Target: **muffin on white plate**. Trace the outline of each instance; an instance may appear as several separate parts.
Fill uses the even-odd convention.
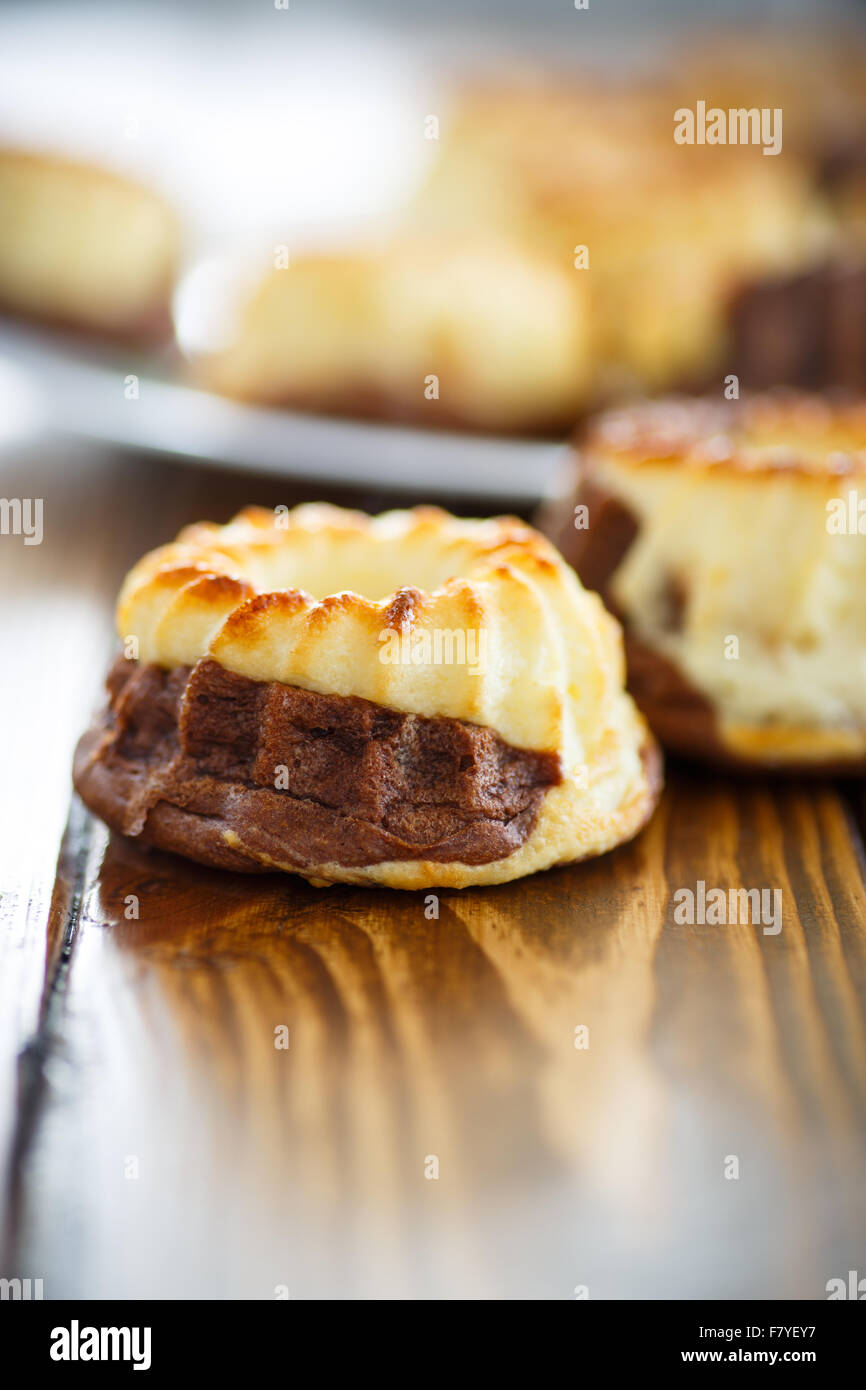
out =
[[[580,276],[497,237],[442,239],[410,235],[361,251],[299,256],[287,268],[271,270],[240,306],[227,341],[195,361],[195,372],[203,383],[224,394],[250,402],[443,427],[507,433],[549,434],[570,431],[588,394],[595,369],[587,284]]]

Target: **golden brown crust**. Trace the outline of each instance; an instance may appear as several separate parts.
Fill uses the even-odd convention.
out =
[[[354,694],[409,713],[447,715],[492,727],[516,747],[556,748],[569,717],[559,675],[560,623],[581,636],[580,646],[568,656],[574,682],[589,695],[601,679],[605,700],[618,680],[619,646],[595,600],[580,589],[547,540],[521,520],[505,517],[465,522],[431,506],[374,516],[309,503],[279,517],[262,508],[247,508],[223,528],[205,523],[185,528],[175,541],[144,556],[125,579],[118,602],[117,628],[120,639],[135,638],[140,660],[165,666],[192,665],[206,653],[228,668],[257,680],[280,680],[335,694]],[[463,659],[417,660],[387,638],[391,632],[421,647],[454,632],[462,638]],[[513,652],[513,642],[530,639],[536,644],[531,656]],[[525,662],[539,669],[527,683]]]
[[[866,400],[839,394],[835,397],[783,389],[736,400],[673,398],[639,404],[603,414],[590,423],[582,441],[585,459],[601,453],[629,467],[676,461],[676,466],[753,475],[797,473],[822,477],[866,474]]]

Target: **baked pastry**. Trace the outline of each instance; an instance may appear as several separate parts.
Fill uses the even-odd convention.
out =
[[[170,331],[170,299],[175,275],[179,238],[174,215],[158,196],[128,180],[80,163],[7,149],[0,151],[0,310],[102,335],[136,341],[164,338]]]
[[[600,417],[587,433],[569,493],[540,520],[588,586],[597,589],[624,624],[630,689],[663,743],[671,749],[732,766],[852,771],[866,767],[866,607],[866,504],[858,522],[857,494],[866,495],[866,403],[832,404],[819,398],[782,393],[737,401],[675,400],[645,404]]]
[[[776,37],[759,53],[740,40],[691,44],[672,61],[616,78],[558,68],[521,65],[469,83],[456,93],[436,147],[437,157],[387,242],[364,251],[294,258],[290,267],[271,271],[244,305],[235,332],[210,355],[195,355],[195,371],[213,390],[242,399],[326,412],[507,433],[563,434],[589,409],[639,393],[704,390],[732,369],[731,302],[745,287],[804,277],[864,233],[862,47]],[[697,92],[708,107],[748,111],[783,108],[784,124],[773,122],[768,158],[759,147],[676,143],[675,112],[695,105]],[[735,333],[758,326],[744,347],[753,360],[761,338],[758,312],[736,316]]]
[[[728,301],[744,280],[798,271],[811,263],[830,238],[828,215],[816,193],[814,169],[805,157],[764,158],[758,149],[674,143],[674,113],[681,103],[679,86],[662,75],[620,81],[544,70],[515,73],[462,91],[429,178],[414,199],[411,215],[420,226],[452,235],[505,228],[524,247],[590,282],[597,372],[588,385],[593,400],[637,386],[650,391],[691,388],[707,381],[726,364]],[[576,247],[586,247],[586,271],[572,269]],[[706,90],[698,84],[690,92],[688,105]]]
[[[429,507],[371,517],[328,506],[308,504],[281,515],[251,507],[224,526],[196,524],[137,564],[124,582],[118,605],[118,632],[138,659],[119,658],[108,679],[109,706],[78,746],[73,780],[84,801],[116,831],[214,866],[250,871],[285,870],[317,883],[377,883],[405,889],[496,883],[603,852],[634,835],[651,814],[661,785],[658,752],[625,688],[619,627],[540,534],[514,518],[464,522]]]
[[[606,76],[549,64],[512,64],[462,85],[451,101],[429,173],[403,210],[389,242],[363,252],[301,257],[266,277],[246,304],[231,342],[195,364],[204,382],[224,394],[274,405],[507,433],[563,433],[590,409],[640,393],[705,390],[726,375],[747,331],[744,353],[751,363],[762,354],[761,310],[731,314],[731,301],[754,285],[758,301],[866,241],[866,86],[863,42],[768,31],[764,45],[722,32],[688,41],[638,70]],[[697,103],[743,115],[734,132],[756,143],[744,147],[675,140],[676,113]],[[800,315],[798,351],[816,356],[808,316]],[[438,397],[426,395],[429,377],[438,377]],[[827,360],[819,374],[831,380],[834,363]],[[766,131],[759,114],[774,116]]]
[[[410,236],[365,252],[299,257],[286,269],[272,270],[241,310],[233,339],[218,351],[198,359],[197,370],[206,383],[223,394],[253,402],[446,427],[543,434],[571,429],[586,391],[593,358],[586,301],[587,286],[578,275],[490,238],[451,241]]]

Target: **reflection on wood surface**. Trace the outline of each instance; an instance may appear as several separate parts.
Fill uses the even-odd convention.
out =
[[[863,1230],[862,1125],[866,1101],[866,1052],[855,987],[866,961],[849,818],[834,790],[702,787],[680,773],[655,821],[636,843],[602,860],[494,889],[424,895],[347,888],[313,889],[298,879],[223,875],[111,840],[82,817],[77,858],[85,890],[52,1075],[52,1098],[34,1150],[27,1239],[61,1291],[269,1297],[282,1285],[294,1296],[572,1296],[584,1284],[592,1295],[755,1293],[821,1297],[825,1281],[852,1259]],[[782,933],[765,936],[759,925],[677,925],[670,902],[674,887],[695,883],[696,867],[718,887],[780,885],[785,906]],[[56,1234],[62,1220],[81,1222],[61,1247]]]

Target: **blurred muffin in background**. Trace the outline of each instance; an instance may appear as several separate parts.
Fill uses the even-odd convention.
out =
[[[540,523],[588,587],[597,590],[624,625],[630,689],[659,738],[669,749],[725,766],[862,773],[866,763],[866,548],[866,400],[850,402],[775,392],[738,401],[669,399],[602,414],[587,430],[559,501],[547,507]]]
[[[225,349],[199,359],[197,370],[205,382],[225,394],[248,401],[450,427],[517,432],[562,432],[576,417],[590,387],[594,359],[587,283],[573,272],[492,236],[475,238],[409,236],[364,252],[301,257],[285,269],[274,269],[241,308],[235,332]]]
[[[390,242],[369,253],[303,258],[269,276],[248,300],[231,345],[197,365],[206,383],[229,395],[273,404],[507,432],[546,433],[566,430],[591,406],[632,392],[701,387],[727,363],[730,301],[740,283],[809,267],[831,238],[830,220],[806,160],[764,158],[759,148],[682,147],[673,141],[674,88],[669,82],[602,83],[544,73],[468,87],[443,131],[439,159]],[[424,384],[430,373],[439,377],[439,400],[425,399]]]
[[[862,41],[768,34],[756,45],[751,34],[701,36],[636,74],[606,78],[550,66],[469,80],[444,115],[433,170],[385,239],[367,249],[295,255],[289,267],[262,274],[234,314],[217,289],[214,304],[232,328],[216,342],[191,346],[179,332],[197,381],[240,400],[347,415],[511,434],[562,435],[590,410],[638,394],[704,390],[732,372],[748,390],[783,382],[813,388],[842,383],[866,387],[866,52]],[[152,341],[168,334],[179,242],[175,216],[156,195],[128,180],[79,164],[0,149],[0,310],[108,336]],[[768,157],[759,146],[681,145],[674,140],[675,112],[700,102],[726,109],[782,108],[782,153]],[[220,251],[218,228],[208,243]]]
[[[0,311],[123,340],[152,341],[168,337],[171,328],[170,303],[177,265],[180,234],[173,213],[155,194],[127,179],[84,164],[3,148],[0,153]]]
[[[739,282],[732,297],[730,315],[730,366],[746,389],[761,390],[782,384],[815,390],[834,386],[866,390],[866,51],[862,31],[841,35],[787,36],[759,30],[752,46],[719,33],[688,49],[670,64],[679,99],[694,101],[696,95],[721,108],[767,106],[783,109],[785,160],[791,155],[807,165],[830,230],[809,264],[786,269],[776,266]]]

